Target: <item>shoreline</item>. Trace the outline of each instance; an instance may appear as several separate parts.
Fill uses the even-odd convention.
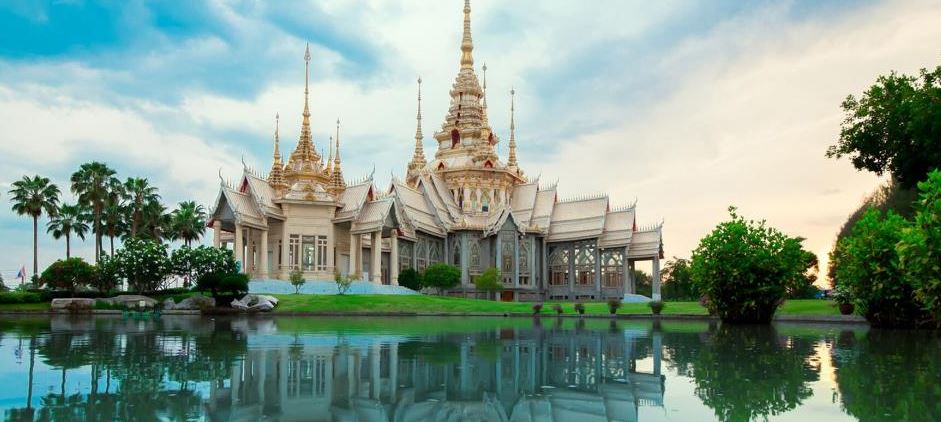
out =
[[[473,312],[462,313],[454,312],[325,312],[319,311],[247,312],[213,312],[203,313],[197,310],[163,310],[160,316],[203,316],[212,318],[218,316],[249,317],[329,317],[333,318],[346,317],[477,317],[500,318],[526,318],[531,319],[535,317],[549,319],[555,318],[609,320],[649,320],[714,321],[719,322],[718,317],[698,314],[663,314],[659,315],[647,314],[591,314],[579,315],[570,313],[562,314],[542,313],[537,316],[530,313],[509,312],[503,313]],[[854,315],[776,315],[772,322],[861,324],[869,325],[863,316]],[[72,313],[65,311],[43,310],[0,310],[0,318],[8,316],[53,316],[68,315],[93,317],[123,315],[121,310],[98,310],[80,313]]]

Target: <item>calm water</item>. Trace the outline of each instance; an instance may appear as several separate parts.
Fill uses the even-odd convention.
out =
[[[221,319],[166,317],[158,322],[100,318],[60,318],[50,319],[0,319],[0,403],[6,420],[239,420],[410,421],[463,420],[510,421],[636,421],[767,420],[818,421],[859,420],[941,420],[941,340],[936,334],[911,331],[879,331],[857,326],[778,325],[770,327],[735,327],[703,322],[559,321],[555,319],[435,318],[328,319],[322,318]]]

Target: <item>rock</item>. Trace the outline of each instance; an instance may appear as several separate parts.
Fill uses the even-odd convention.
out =
[[[158,303],[157,300],[141,295],[120,295],[111,298],[99,299],[102,301],[114,305],[123,305],[129,308],[139,308],[143,300],[143,307],[152,308]]]
[[[249,308],[247,305],[238,299],[233,299],[233,300],[230,305],[233,309],[244,310],[248,310]]]
[[[214,298],[199,295],[195,295],[185,299],[174,305],[172,309],[179,310],[199,310],[205,308],[210,308],[215,307],[216,303]]]
[[[231,306],[236,309],[243,310],[251,310],[265,312],[272,311],[278,302],[278,299],[267,295],[260,295],[251,294],[244,296],[241,300],[237,299],[232,301]]]
[[[58,298],[51,301],[51,309],[56,310],[89,310],[93,308],[95,303],[95,299],[83,298]]]
[[[172,298],[167,298],[163,303],[163,309],[166,310],[174,310],[176,305]]]

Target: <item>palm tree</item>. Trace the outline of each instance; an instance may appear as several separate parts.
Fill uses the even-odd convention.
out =
[[[38,220],[44,211],[47,215],[52,216],[56,215],[60,192],[58,187],[47,178],[36,175],[32,177],[25,176],[20,180],[13,183],[10,191],[11,199],[13,203],[12,210],[19,215],[27,215],[33,218],[33,272],[35,278],[38,274]]]
[[[141,223],[141,233],[138,234],[139,237],[149,237],[154,241],[159,242],[165,238],[170,238],[172,234],[171,225],[171,219],[170,215],[166,213],[166,207],[157,200],[146,203],[143,209]]]
[[[120,237],[128,233],[127,221],[129,220],[127,208],[122,206],[119,202],[109,200],[102,212],[102,225],[103,235],[109,236],[110,250],[109,256],[114,256],[114,241],[115,237]]]
[[[63,204],[58,210],[57,214],[47,223],[47,232],[52,234],[55,239],[59,239],[65,236],[66,244],[66,258],[70,258],[70,241],[73,234],[83,240],[89,229],[87,222],[89,217],[86,209],[79,205],[69,205]]]
[[[197,241],[205,232],[207,221],[207,214],[203,206],[197,204],[193,201],[185,201],[180,203],[177,209],[172,212],[172,225],[173,237],[183,241],[189,247],[193,241]]]
[[[132,237],[136,236],[143,216],[144,206],[149,203],[160,200],[160,196],[157,192],[157,188],[149,184],[147,178],[128,178],[124,184],[125,196],[132,213],[131,228],[130,233]]]
[[[71,189],[78,197],[78,201],[92,210],[93,220],[93,228],[95,235],[95,263],[100,259],[102,245],[101,216],[104,208],[109,198],[114,196],[114,192],[121,184],[114,176],[116,172],[102,162],[89,162],[81,165],[78,171],[71,175]]]

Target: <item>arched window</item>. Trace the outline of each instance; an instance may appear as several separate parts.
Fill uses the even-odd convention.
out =
[[[456,237],[454,243],[452,257],[452,264],[459,267],[462,267],[461,256],[461,252],[460,243]]]
[[[460,143],[460,134],[458,130],[453,128],[451,132],[452,148],[456,146]]]
[[[491,201],[489,193],[484,193],[484,194],[481,201],[481,210],[484,212],[488,212],[490,207],[490,203]]]
[[[443,163],[439,163],[439,164],[437,168],[440,172],[440,170],[444,170],[445,169],[445,165]]]
[[[470,271],[473,273],[479,273],[481,266],[481,261],[480,248],[478,242],[475,240],[471,240],[470,251]]]
[[[619,250],[605,250],[602,255],[602,281],[603,287],[610,288],[619,288],[622,286],[623,274],[623,251]]]
[[[493,168],[493,163],[489,160],[487,160],[484,164],[484,168]]]
[[[549,262],[551,274],[550,275],[549,284],[553,286],[563,286],[568,285],[569,263],[569,250],[567,246],[563,245],[563,246],[554,248],[549,258]]]

